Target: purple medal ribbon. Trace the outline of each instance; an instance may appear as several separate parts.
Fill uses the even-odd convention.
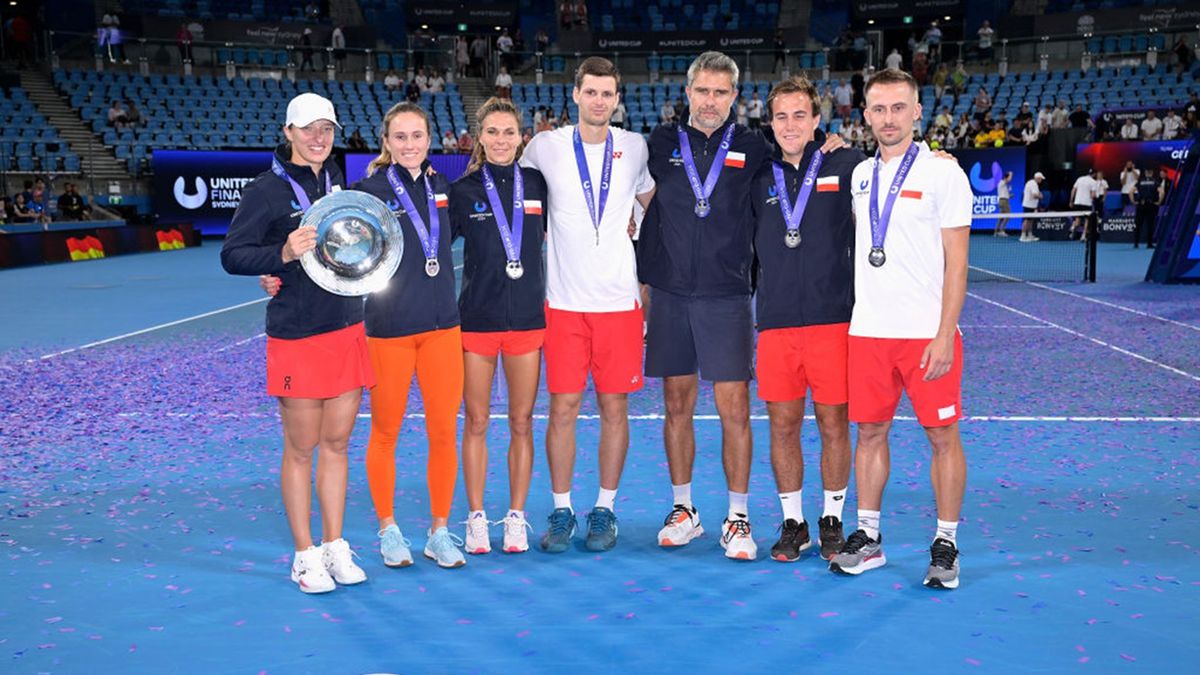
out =
[[[483,183],[507,257],[506,273],[513,279],[519,278],[523,273],[520,256],[523,233],[524,207],[523,202],[523,179],[520,167],[513,163],[513,191],[511,231],[503,209],[503,203],[498,193],[494,179],[486,164],[482,166]]]
[[[398,176],[394,163],[387,169],[387,178],[402,207],[408,216],[421,243],[426,260],[426,272],[428,276],[436,276],[439,268],[437,260],[437,253],[440,234],[440,220],[435,197],[427,175],[423,176],[430,220],[430,229],[426,229],[425,224],[413,201],[403,186]]]
[[[301,211],[306,212],[311,206],[311,202],[304,190],[286,171],[276,158],[272,158],[272,170],[275,174],[289,183],[300,206]],[[329,173],[325,172],[325,195],[332,193],[332,185]]]
[[[882,162],[878,149],[875,158],[869,204],[869,213],[871,229],[872,245],[867,259],[873,267],[880,267],[887,261],[883,246],[893,208],[901,187],[919,152],[919,147],[914,141],[905,152],[890,187],[884,203],[882,215],[880,214],[878,193],[879,167]]]
[[[578,126],[575,126],[573,139],[575,155],[583,189],[585,202],[588,208],[595,232],[597,247],[599,243],[599,230],[609,192],[613,160],[613,136],[611,130],[608,131],[605,143],[599,194],[598,205],[594,202],[594,196],[582,140]]]
[[[794,248],[800,244],[800,224],[810,198],[819,170],[824,158],[824,153],[818,148],[811,158],[798,195],[794,211],[791,205],[786,184],[784,173],[780,165],[773,162],[772,167],[780,206],[786,226],[785,243],[790,248]]]
[[[718,181],[727,154],[730,148],[735,128],[734,123],[729,123],[702,186],[688,136],[682,123],[677,128],[681,152],[681,156],[690,185],[696,200],[695,212],[698,217],[703,218],[707,217],[711,211],[709,199]]]

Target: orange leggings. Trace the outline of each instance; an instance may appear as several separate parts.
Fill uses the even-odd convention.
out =
[[[426,431],[429,443],[427,478],[432,517],[449,518],[458,467],[457,446],[457,415],[462,401],[464,377],[460,327],[455,327],[396,338],[368,338],[368,348],[377,384],[371,391],[371,429],[366,455],[366,466],[370,492],[380,520],[393,517],[396,470],[396,441],[405,416],[411,381],[415,370],[424,408]]]

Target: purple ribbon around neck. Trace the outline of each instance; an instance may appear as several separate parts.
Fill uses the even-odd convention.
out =
[[[436,203],[436,199],[427,175],[423,176],[430,221],[430,226],[427,231],[424,221],[407,191],[403,187],[394,164],[387,169],[387,178],[402,207],[408,216],[421,243],[426,260],[433,260],[437,258],[440,229],[440,219]]]
[[[879,168],[882,162],[878,149],[875,158],[869,204],[869,213],[871,229],[872,249],[882,249],[886,236],[893,207],[901,189],[900,189],[919,152],[919,146],[914,142],[909,147],[904,154],[890,187],[881,214],[879,208],[878,186],[879,182]]]
[[[523,201],[523,179],[520,167],[513,163],[513,191],[511,231],[503,209],[503,203],[498,192],[494,179],[486,164],[482,166],[483,183],[509,262],[519,262],[523,235],[524,206]]]
[[[799,231],[801,221],[814,187],[817,175],[824,158],[824,154],[818,148],[811,158],[793,210],[789,199],[783,170],[778,163],[772,163],[775,183],[781,209],[787,230],[795,232]]]
[[[286,171],[276,158],[272,158],[272,171],[278,176],[288,182],[293,190],[297,202],[300,206],[301,211],[306,212],[311,206],[311,202],[304,190]],[[328,172],[323,172],[325,177],[325,195],[332,193],[332,185],[330,176]]]

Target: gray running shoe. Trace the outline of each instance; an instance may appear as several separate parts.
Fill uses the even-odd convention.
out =
[[[942,589],[953,589],[959,586],[959,574],[958,551],[954,543],[942,538],[936,538],[930,549],[931,562],[923,583],[928,587]]]
[[[870,538],[863,530],[859,529],[852,533],[839,553],[833,557],[829,564],[829,568],[832,572],[850,575],[858,575],[886,564],[886,558],[881,547],[882,537],[877,541]]]

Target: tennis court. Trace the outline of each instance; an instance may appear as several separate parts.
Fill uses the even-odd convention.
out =
[[[346,537],[362,556],[369,582],[322,596],[303,596],[286,577],[292,548],[278,493],[279,421],[263,386],[263,305],[254,279],[227,277],[218,264],[219,246],[4,271],[0,350],[0,535],[5,559],[0,601],[0,655],[6,672],[289,672],[742,671],[980,669],[995,671],[1173,670],[1200,657],[1194,636],[1200,612],[1200,287],[1144,285],[1147,253],[1100,243],[1098,283],[972,283],[961,323],[966,347],[963,433],[970,471],[960,536],[963,584],[951,593],[921,587],[934,520],[926,441],[907,408],[892,432],[892,474],[882,513],[889,565],[860,578],[837,577],[812,553],[795,564],[729,562],[710,533],[682,550],[661,551],[653,538],[672,502],[661,438],[663,405],[658,381],[631,397],[631,448],[617,503],[621,541],[611,553],[524,554],[471,557],[461,570],[442,570],[423,560],[407,569],[387,569],[380,563],[362,461],[369,427],[367,399],[353,437]],[[422,546],[428,512],[421,410],[415,387],[409,420],[399,438],[397,515],[405,535]],[[702,389],[697,421],[696,503],[713,531],[726,504],[712,391]],[[768,458],[765,408],[755,400],[751,517],[760,549],[773,543],[780,515]],[[579,431],[575,505],[585,512],[597,488],[595,406],[587,400]],[[548,398],[543,391],[535,411],[536,459],[528,511],[539,535],[551,506],[543,443]],[[490,429],[491,472],[486,505],[494,515],[507,506],[503,419]],[[806,517],[819,515],[818,439],[811,419],[802,430],[807,457]],[[1018,244],[1031,255],[1075,255],[1069,242]],[[495,392],[493,414],[504,415],[503,384]],[[453,519],[466,516],[460,481]],[[853,523],[853,482],[846,517]]]

